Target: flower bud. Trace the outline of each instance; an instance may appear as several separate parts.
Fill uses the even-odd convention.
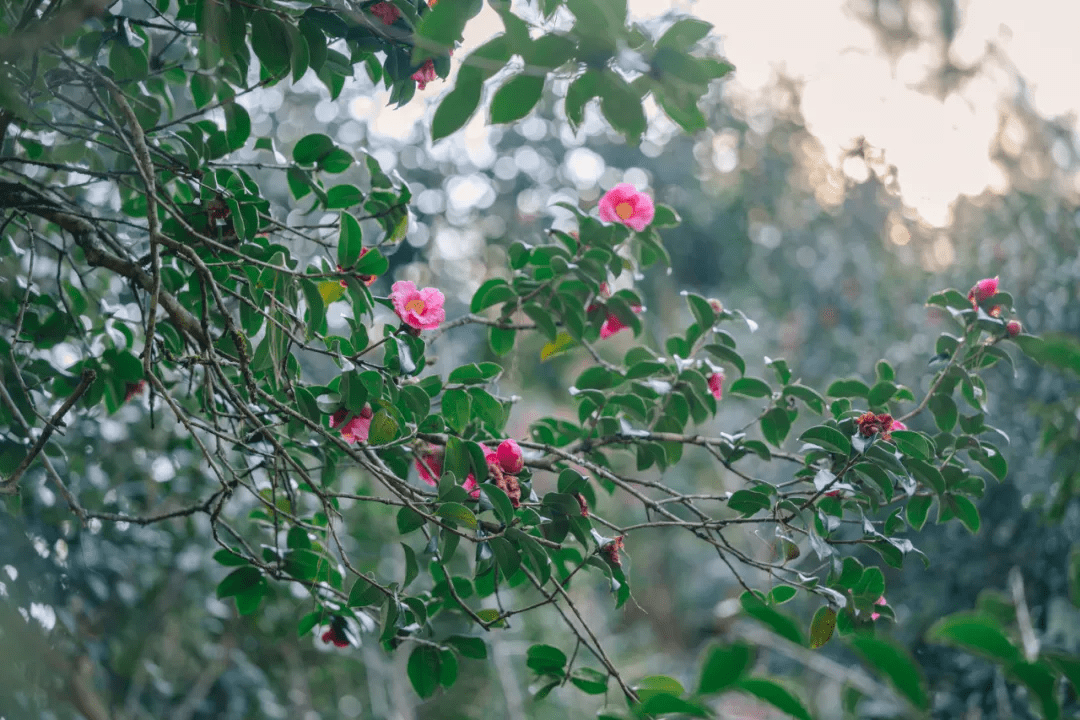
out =
[[[496,452],[498,461],[504,472],[515,475],[523,469],[524,465],[524,461],[521,450],[515,440],[511,439],[507,439],[500,444]]]
[[[722,304],[720,300],[712,298],[709,298],[708,302],[713,311],[718,315],[722,313],[724,309]]]
[[[998,290],[998,276],[992,278],[985,278],[979,281],[973,286],[969,292],[968,297],[975,307],[996,294]]]
[[[1020,322],[1016,320],[1013,320],[1008,322],[1006,326],[1007,332],[1009,337],[1015,337],[1021,333],[1023,328]]]

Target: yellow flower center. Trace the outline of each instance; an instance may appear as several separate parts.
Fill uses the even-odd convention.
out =
[[[414,312],[418,314],[422,314],[425,308],[425,303],[420,298],[415,298],[408,301],[405,305],[405,310]]]
[[[618,217],[624,221],[629,219],[633,214],[633,206],[628,202],[623,202],[616,205],[615,210]]]

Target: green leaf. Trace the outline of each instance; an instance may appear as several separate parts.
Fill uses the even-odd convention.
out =
[[[336,147],[332,139],[325,134],[308,134],[299,140],[293,148],[293,158],[295,162],[304,165],[308,165],[317,163],[332,152]]]
[[[1020,681],[1029,688],[1038,699],[1042,707],[1042,717],[1046,720],[1058,720],[1061,716],[1061,711],[1056,698],[1056,688],[1057,684],[1055,675],[1046,664],[1041,662],[1031,663],[1021,662],[1009,668],[1009,674]]]
[[[676,21],[661,37],[657,42],[657,47],[668,47],[685,52],[698,42],[706,37],[712,28],[711,24],[696,18],[683,18]]]
[[[810,629],[810,646],[813,650],[819,648],[826,644],[832,636],[836,626],[837,620],[837,613],[832,607],[824,606],[817,610],[811,622]]]
[[[490,483],[484,483],[479,485],[480,489],[492,504],[496,515],[502,523],[509,524],[513,521],[514,515],[514,510],[511,501],[505,492],[495,485]]]
[[[888,381],[882,381],[877,383],[869,390],[868,397],[869,404],[873,407],[883,407],[895,394],[897,390],[897,386],[893,383]]]
[[[364,198],[364,194],[355,186],[348,184],[340,184],[329,189],[326,194],[326,205],[327,209],[342,209],[352,207],[363,202]]]
[[[592,668],[577,668],[571,673],[570,680],[573,684],[585,693],[595,695],[603,694],[607,691],[608,675]]]
[[[381,590],[363,577],[361,577],[356,580],[351,589],[347,603],[349,607],[362,607],[370,605],[379,604],[384,596]]]
[[[918,667],[904,649],[886,640],[866,634],[856,634],[848,640],[849,644],[875,669],[890,680],[900,693],[919,709],[926,709],[928,705],[925,683]]]
[[[380,250],[376,248],[369,248],[356,262],[353,270],[356,274],[376,276],[384,274],[389,268],[389,263]]]
[[[664,695],[678,697],[684,694],[685,690],[679,681],[668,676],[660,675],[643,677],[633,688],[637,693],[642,703],[655,696]]]
[[[426,521],[424,517],[410,508],[406,507],[401,507],[396,516],[396,522],[399,533],[403,535],[420,528]]]
[[[697,693],[704,694],[720,692],[736,684],[752,667],[754,660],[754,650],[749,644],[739,642],[729,646],[714,645],[708,649],[703,663]]]
[[[980,517],[977,509],[973,503],[966,497],[959,495],[949,495],[947,497],[951,508],[957,517],[972,534],[977,534],[980,527]]]
[[[442,400],[442,415],[448,426],[459,433],[463,431],[470,419],[470,399],[466,391],[462,389],[455,388],[445,391]]]
[[[257,569],[250,566],[245,566],[237,569],[224,578],[217,588],[216,595],[219,600],[236,595],[258,584],[262,579],[262,573]]]
[[[679,714],[697,717],[711,717],[712,713],[707,707],[699,703],[681,698],[670,694],[659,693],[651,696],[636,708],[639,717],[651,717],[664,715]]]
[[[797,697],[784,687],[772,681],[758,678],[748,678],[740,681],[736,687],[772,705],[783,712],[799,720],[813,720],[810,714]]]
[[[349,213],[343,212],[339,214],[340,220],[340,229],[337,253],[338,264],[347,269],[355,266],[363,248],[361,227],[358,221]]]
[[[916,495],[909,500],[906,509],[907,520],[913,529],[917,531],[921,530],[925,523],[933,498],[927,495]]]
[[[938,427],[943,432],[951,432],[958,420],[958,410],[956,405],[951,396],[941,392],[931,395],[928,405]]]
[[[416,40],[412,58],[412,65],[417,66],[428,58],[444,54],[463,39],[463,32],[466,22],[477,14],[482,7],[482,0],[457,0],[459,1],[440,3],[423,15],[416,29]]]
[[[834,381],[827,389],[826,394],[832,397],[854,397],[867,398],[869,394],[870,388],[860,380],[856,379]]]
[[[584,108],[589,101],[598,96],[599,92],[601,74],[599,70],[589,69],[572,81],[567,91],[565,106],[567,118],[572,128],[576,130],[584,120]]]
[[[724,345],[716,344],[708,344],[703,349],[721,362],[726,362],[738,369],[741,375],[745,375],[745,363],[741,355],[731,348]]]
[[[486,643],[480,638],[456,635],[446,638],[444,642],[454,648],[464,657],[474,659],[487,659],[487,654]]]
[[[1000,663],[1010,665],[1021,660],[1021,653],[1007,637],[996,620],[987,615],[971,612],[964,612],[947,616],[934,623],[926,632],[926,640],[930,642],[955,646],[983,656]]]
[[[455,132],[466,124],[475,111],[480,101],[483,82],[479,72],[464,66],[459,73],[454,89],[443,98],[434,114],[431,131],[432,141],[437,141]]]
[[[397,438],[400,429],[397,421],[394,417],[387,409],[383,408],[374,414],[371,421],[368,442],[373,445],[380,445],[388,443]]]
[[[803,403],[817,414],[824,414],[825,410],[825,398],[816,391],[806,386],[797,384],[785,386],[783,392],[783,396],[793,396],[803,401]]]
[[[787,411],[784,408],[774,407],[764,414],[760,420],[760,424],[763,435],[768,442],[777,447],[780,447],[790,430],[791,424]]]
[[[492,99],[491,108],[491,122],[496,124],[512,122],[527,116],[542,96],[545,80],[545,75],[520,74],[515,76],[501,86]]]
[[[250,117],[245,108],[234,101],[225,104],[223,108],[226,122],[226,139],[229,150],[237,150],[245,144],[251,133],[251,124]]]
[[[830,452],[837,453],[846,457],[851,453],[851,444],[848,438],[840,431],[827,425],[821,425],[810,428],[797,438],[806,443],[816,445]]]
[[[251,19],[251,44],[256,55],[269,75],[274,76],[279,76],[289,69],[291,57],[290,36],[284,22],[271,12],[261,11],[255,11]]]
[[[474,513],[462,504],[451,502],[441,504],[434,514],[437,516],[464,526],[470,529],[475,529],[479,526]]]
[[[213,555],[213,559],[220,564],[228,567],[245,566],[249,564],[248,560],[233,553],[223,548],[216,551]]]
[[[419,645],[410,652],[407,664],[407,674],[417,694],[422,698],[427,698],[432,696],[439,685],[441,656],[438,649],[428,645]]]
[[[766,510],[770,508],[772,503],[768,495],[752,490],[743,489],[735,492],[728,501],[728,506],[732,509],[743,514],[746,518],[761,510]]]
[[[604,116],[613,127],[624,135],[629,143],[636,145],[645,131],[647,122],[642,106],[641,97],[624,79],[613,71],[609,70],[602,74],[599,85],[599,93],[601,100],[601,109]]]
[[[765,381],[755,377],[748,377],[737,378],[728,388],[728,392],[732,394],[743,395],[749,397],[767,397],[771,395],[771,388]]]
[[[514,576],[521,564],[521,556],[518,550],[509,541],[502,537],[492,537],[488,542],[504,578],[509,578]],[[481,488],[488,487],[485,483]]]
[[[798,625],[791,619],[768,606],[757,596],[750,592],[744,592],[740,598],[743,609],[750,616],[766,625],[775,633],[799,645],[805,644]]]
[[[540,674],[561,674],[568,658],[562,650],[546,644],[534,644],[527,651],[526,666]]]

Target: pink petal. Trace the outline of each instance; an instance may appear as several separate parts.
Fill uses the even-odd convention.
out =
[[[342,408],[332,414],[329,420],[329,428],[335,428],[345,420],[349,413],[346,408]]]
[[[410,281],[397,281],[392,285],[390,297],[396,313],[403,319],[406,313],[405,305],[412,299],[418,296],[419,294],[414,283]]]
[[[470,473],[466,479],[462,486],[470,495],[474,499],[479,497],[480,489],[478,484],[475,479],[474,475]]]

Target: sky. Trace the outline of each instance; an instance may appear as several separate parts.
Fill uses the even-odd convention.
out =
[[[827,155],[838,167],[845,150],[861,135],[870,145],[885,151],[888,162],[897,166],[903,199],[930,225],[944,227],[950,222],[950,206],[959,195],[977,195],[985,189],[1004,191],[1006,179],[989,158],[989,146],[1001,120],[1001,99],[1017,92],[1013,71],[1001,62],[943,101],[917,88],[938,50],[927,47],[892,60],[879,51],[875,37],[846,0],[696,0],[629,0],[630,15],[645,19],[675,8],[713,23],[726,55],[738,68],[725,85],[725,94],[751,114],[780,72],[803,83],[803,110],[809,130],[821,140]],[[1080,114],[1080,46],[1075,41],[1075,28],[1080,27],[1080,2],[1056,0],[960,0],[960,31],[952,48],[954,61],[960,65],[975,62],[992,43],[1025,80],[1032,104],[1041,115],[1052,117]],[[449,84],[437,81],[418,94],[421,100],[395,110],[380,98],[366,98],[350,106],[353,116],[368,123],[372,133],[405,139],[414,123],[429,116]],[[502,30],[497,17],[488,6],[467,28],[463,53]],[[925,2],[913,18],[915,26],[931,26],[938,21]],[[476,126],[462,131],[475,139],[482,120],[474,118]]]

